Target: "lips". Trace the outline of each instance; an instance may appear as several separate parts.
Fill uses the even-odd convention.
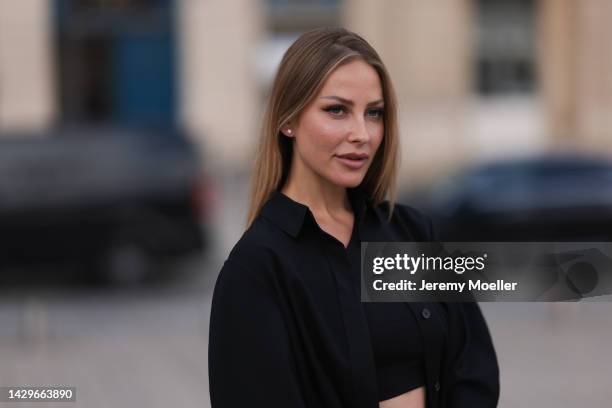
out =
[[[350,154],[336,155],[336,158],[347,167],[351,169],[358,169],[362,167],[366,162],[369,156],[364,153],[359,154],[357,153],[348,153]]]
[[[338,157],[354,160],[358,160],[367,159],[369,156],[365,153],[347,153],[349,154],[338,155]]]

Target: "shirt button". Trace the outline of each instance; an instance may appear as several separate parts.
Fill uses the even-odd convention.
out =
[[[439,391],[441,387],[440,382],[438,381],[436,381],[434,385],[434,388],[436,392],[440,392]]]
[[[429,309],[427,308],[423,308],[421,313],[423,318],[428,319],[431,317],[431,313]]]

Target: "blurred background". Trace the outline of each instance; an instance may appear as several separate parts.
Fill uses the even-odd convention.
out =
[[[78,406],[208,407],[207,344],[211,294],[219,269],[243,231],[246,218],[249,173],[267,92],[283,52],[305,29],[340,24],[361,34],[378,50],[390,71],[399,97],[402,165],[398,189],[401,202],[419,207],[434,218],[442,238],[449,240],[562,240],[611,241],[612,228],[612,94],[611,1],[605,0],[455,0],[449,1],[387,0],[24,0],[0,2],[0,355],[0,386],[76,385]],[[612,341],[612,306],[606,302],[572,303],[481,303],[496,345],[502,373],[501,406],[608,407],[612,398],[612,358],[605,347]]]

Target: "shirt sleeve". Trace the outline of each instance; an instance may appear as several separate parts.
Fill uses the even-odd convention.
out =
[[[499,371],[496,355],[487,325],[477,302],[465,302],[447,304],[451,318],[451,332],[458,334],[452,336],[454,340],[451,347],[448,373],[449,377],[449,407],[454,408],[480,407],[484,408],[497,406],[499,395]]]
[[[273,407],[292,407],[299,408],[304,406],[286,327],[273,286],[266,278],[266,274],[246,267],[229,258],[224,264],[217,279],[212,300],[209,337],[208,359],[211,406],[214,408]]]
[[[470,408],[474,407],[485,408],[497,406],[499,395],[499,371],[497,359],[490,333],[478,302],[454,302],[445,304],[449,319],[449,330],[450,334],[446,374],[448,378],[448,407],[453,408]],[[434,252],[440,251],[444,248],[439,245],[440,235],[431,217],[408,206],[400,205],[400,209],[412,220],[412,224],[422,231],[423,241],[435,242],[432,248]]]

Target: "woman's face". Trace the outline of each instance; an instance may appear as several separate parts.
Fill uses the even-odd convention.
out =
[[[357,59],[340,66],[333,71],[311,103],[304,108],[296,122],[284,127],[283,131],[286,135],[295,137],[293,155],[294,164],[302,171],[312,172],[317,176],[336,185],[347,187],[355,187],[361,183],[369,167],[382,140],[384,132],[383,111],[384,103],[380,79],[375,69],[361,59]],[[286,129],[291,129],[290,135]]]

